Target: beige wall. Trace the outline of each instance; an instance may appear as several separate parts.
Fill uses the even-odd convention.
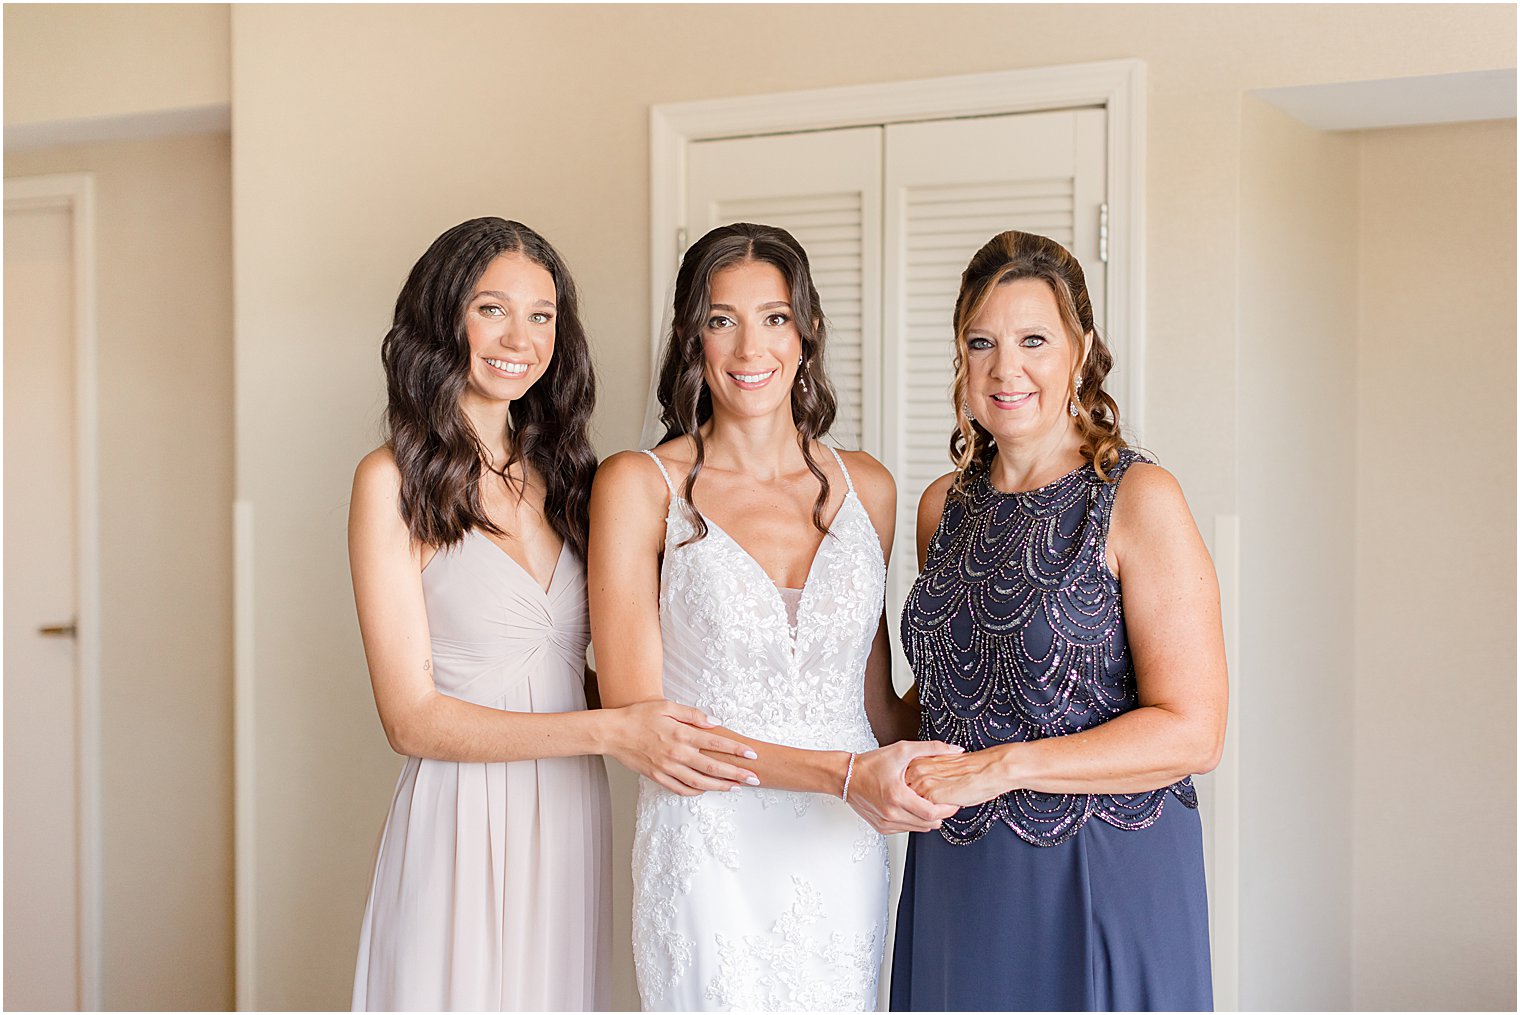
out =
[[[1241,595],[1282,599],[1283,561],[1252,558],[1251,528],[1292,536],[1301,518],[1267,513],[1266,479],[1293,471],[1274,455],[1303,447],[1304,430],[1339,422],[1344,405],[1315,403],[1295,430],[1275,432],[1258,368],[1317,393],[1347,369],[1341,346],[1312,381],[1300,378],[1294,356],[1335,328],[1328,308],[1311,333],[1278,344],[1270,296],[1310,291],[1267,201],[1292,202],[1290,152],[1332,171],[1311,189],[1321,203],[1344,185],[1344,143],[1309,136],[1241,95],[1258,88],[1515,66],[1513,6],[471,6],[241,6],[99,8],[6,6],[6,124],[157,111],[235,102],[236,490],[252,509],[253,791],[254,960],[247,975],[263,1008],[343,1007],[375,839],[398,766],[375,722],[347,584],[343,531],[351,467],[376,442],[383,397],[377,351],[396,291],[412,261],[441,229],[487,212],[521,217],[553,239],[577,272],[602,384],[596,441],[604,454],[635,442],[648,371],[647,107],[652,103],[1129,57],[1147,61],[1148,444],[1179,477],[1206,535],[1213,516],[1241,513],[1247,573]],[[1356,656],[1356,789],[1372,800],[1356,812],[1356,860],[1340,844],[1316,842],[1313,820],[1344,821],[1311,794],[1286,792],[1274,774],[1351,750],[1334,718],[1351,708],[1347,681],[1302,726],[1304,681],[1272,682],[1272,672],[1304,660],[1272,640],[1281,623],[1259,612],[1244,616],[1237,719],[1283,740],[1242,740],[1243,815],[1242,977],[1246,1005],[1363,1003],[1388,965],[1425,968],[1380,935],[1407,924],[1383,875],[1415,850],[1390,826],[1384,852],[1361,845],[1384,817],[1375,793],[1413,809],[1430,803],[1367,781],[1387,754],[1420,737],[1387,733],[1360,719],[1385,671]],[[108,866],[131,891],[107,915],[108,930],[141,906],[172,939],[163,956],[110,963],[108,1004],[155,1007],[188,979],[202,1005],[228,974],[226,923],[226,842],[226,746],[226,622],[189,614],[211,638],[121,637],[129,658],[170,651],[170,665],[107,693],[107,711],[154,733],[109,735],[195,784],[207,803],[198,813],[153,782],[127,789],[106,817],[128,851],[187,823],[198,835],[153,844],[196,872],[180,887]],[[189,470],[224,496],[226,388],[185,385],[176,370],[209,371],[210,342],[103,363],[131,383],[106,389],[107,469],[150,468],[174,480]],[[207,576],[228,555],[225,500],[133,550],[134,582],[105,587],[124,619],[153,609],[138,589],[223,583],[204,605],[225,608],[225,579]],[[176,209],[149,204],[124,214],[151,217],[103,254],[103,273],[139,271],[141,238],[178,221]],[[1368,449],[1367,382],[1359,386],[1356,521],[1364,523],[1383,448]],[[146,285],[122,300],[160,322],[166,302],[188,320],[212,286],[163,297]],[[189,504],[133,494],[128,522],[106,524],[109,541]],[[98,147],[7,159],[7,172],[86,168]],[[191,746],[162,732],[165,713],[206,734],[200,771],[173,760]],[[626,931],[618,931],[618,1000],[631,1002]],[[1332,902],[1324,934],[1288,903]],[[1365,539],[1358,543],[1357,582],[1394,587],[1389,574],[1370,574]],[[1309,542],[1327,551],[1335,588],[1344,594],[1345,547]],[[1370,607],[1362,596],[1355,617],[1360,645],[1370,621],[1406,614]],[[1339,215],[1306,225],[1339,250]],[[1316,469],[1344,462],[1344,447],[1313,447]],[[182,680],[191,659],[210,674],[195,697]],[[1355,914],[1355,965],[1347,974],[1346,913]],[[618,799],[620,856],[628,853],[627,799]],[[1351,866],[1354,900],[1327,880]],[[1403,402],[1387,402],[1383,415],[1409,430]],[[1513,859],[1513,832],[1482,847]],[[1318,668],[1352,665],[1334,642]],[[1513,757],[1497,791],[1514,799]],[[1310,864],[1298,886],[1283,856]],[[1402,358],[1400,383],[1427,376]],[[1404,532],[1383,515],[1365,531]],[[1359,186],[1373,195],[1375,174],[1365,162]],[[1445,954],[1434,930],[1417,947]],[[202,945],[223,959],[185,962]],[[209,540],[203,553],[183,553],[188,538]],[[154,176],[178,182],[177,166],[161,165]],[[626,922],[626,876],[615,903]],[[1318,639],[1330,625],[1307,618]]]
[[[582,286],[602,384],[597,443],[604,454],[635,442],[647,377],[647,110],[650,103],[1126,57],[1148,61],[1148,443],[1179,476],[1200,519],[1236,510],[1236,403],[1242,92],[1253,88],[1514,66],[1514,8],[1500,6],[1130,7],[907,6],[798,7],[235,7],[232,17],[237,242],[238,495],[252,504],[258,828],[250,857],[257,883],[255,998],[269,1008],[343,1005],[374,842],[399,762],[387,752],[369,697],[344,565],[344,513],[352,464],[375,443],[382,396],[377,350],[397,288],[411,262],[440,230],[468,216],[496,213],[524,218],[561,247]],[[1243,911],[1246,983],[1301,975],[1289,935],[1265,901]],[[1243,819],[1300,825],[1299,811]],[[1344,999],[1344,970],[1321,996]]]
[[[500,213],[530,221],[563,250],[581,282],[604,393],[596,417],[603,454],[634,442],[648,373],[648,103],[1135,56],[1148,62],[1149,444],[1180,477],[1201,519],[1236,507],[1236,343],[1240,165],[1240,92],[1254,88],[1515,65],[1513,8],[1210,8],[1070,8],[1066,6],[897,6],[609,8],[244,8],[233,9],[233,92],[236,105],[239,493],[255,507],[254,634],[257,651],[257,1002],[270,1007],[344,1004],[375,835],[398,767],[374,721],[344,565],[344,510],[352,464],[375,443],[382,390],[376,348],[405,269],[442,228],[474,214]],[[1268,912],[1242,913],[1272,944],[1246,955],[1246,983],[1301,976],[1298,953]],[[1345,997],[1343,971],[1324,997]],[[1294,823],[1297,813],[1259,818]]]
[[[1355,426],[1358,142],[1355,134],[1329,134],[1310,129],[1251,97],[1242,109],[1237,426],[1241,558],[1239,651],[1231,715],[1239,745],[1241,901],[1241,1001],[1246,1007],[1285,1010],[1350,1008],[1351,816],[1345,804],[1351,788],[1352,671],[1354,608]]]
[[[1515,753],[1516,668],[1515,360],[1515,121],[1368,132],[1361,153],[1361,258],[1358,404],[1355,790],[1354,977],[1356,1005],[1370,1009],[1513,1010],[1516,1002]]]
[[[8,4],[4,8],[4,124],[8,126],[46,121],[122,116],[228,103],[229,99],[229,6],[222,4]]]
[[[231,567],[230,507],[232,487],[231,152],[226,134],[177,139],[88,145],[6,156],[5,178],[60,172],[90,171],[96,185],[102,655],[102,1002],[110,1009],[222,1009],[232,1002]]]

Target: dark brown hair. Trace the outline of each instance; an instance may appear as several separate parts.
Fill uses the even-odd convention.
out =
[[[465,323],[466,307],[488,265],[501,254],[518,253],[550,273],[556,289],[555,346],[546,372],[511,406],[507,438],[511,453],[504,469],[522,460],[533,464],[546,483],[545,518],[583,561],[586,556],[590,486],[597,464],[587,429],[594,405],[595,385],[587,338],[579,318],[577,290],[563,259],[541,235],[519,222],[485,216],[462,223],[441,234],[414,265],[397,299],[392,325],[380,350],[389,392],[386,419],[389,443],[401,473],[400,510],[414,541],[442,548],[458,542],[471,528],[502,534],[481,508],[480,482],[489,473],[489,454],[459,403],[468,379],[471,357]]]
[[[1082,438],[1081,453],[1105,482],[1108,469],[1117,462],[1119,451],[1128,446],[1120,433],[1118,406],[1102,385],[1114,362],[1110,350],[1094,325],[1093,312],[1083,270],[1075,257],[1057,242],[1037,234],[1009,231],[996,235],[973,256],[963,274],[953,318],[955,349],[952,399],[957,425],[950,437],[950,456],[960,474],[955,483],[959,489],[970,465],[989,468],[996,451],[994,437],[980,423],[969,418],[963,409],[967,395],[967,331],[997,286],[1021,279],[1037,279],[1046,283],[1053,292],[1073,353],[1074,372],[1068,382],[1068,396],[1077,406],[1078,414],[1074,421]],[[1091,333],[1091,349],[1082,357],[1083,339]],[[1074,382],[1080,377],[1080,392]]]
[[[710,230],[685,253],[676,279],[672,328],[659,374],[657,397],[661,407],[660,422],[667,428],[661,443],[689,434],[695,445],[695,462],[682,488],[696,531],[688,543],[706,536],[706,521],[691,507],[693,490],[705,457],[705,444],[699,428],[712,417],[712,399],[704,377],[703,332],[711,310],[711,278],[716,272],[747,261],[775,265],[787,283],[794,320],[801,340],[802,360],[797,377],[806,383],[791,386],[791,405],[800,447],[808,469],[820,482],[820,492],[814,504],[813,523],[821,531],[828,532],[822,517],[830,492],[829,480],[812,455],[812,443],[827,434],[836,414],[836,399],[824,366],[826,325],[806,253],[792,235],[779,227],[739,222]]]

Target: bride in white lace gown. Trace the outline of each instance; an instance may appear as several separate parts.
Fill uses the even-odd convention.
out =
[[[759,784],[726,792],[718,781],[699,794],[686,785],[641,779],[634,853],[634,956],[645,1010],[864,1010],[874,1008],[886,930],[888,875],[883,832],[932,829],[955,809],[933,805],[908,790],[901,773],[912,758],[954,749],[916,742],[917,698],[899,699],[893,690],[882,605],[896,494],[887,471],[866,453],[837,453],[818,442],[834,416],[833,395],[823,369],[824,326],[804,253],[788,233],[771,227],[739,225],[712,231],[689,250],[677,279],[674,324],[661,370],[659,392],[668,439],[652,452],[619,454],[602,465],[593,494],[590,569],[592,624],[604,704],[615,706],[662,696],[704,710],[754,751]]]

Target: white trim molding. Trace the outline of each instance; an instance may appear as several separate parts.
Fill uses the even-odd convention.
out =
[[[1124,337],[1127,353],[1118,368],[1126,378],[1129,404],[1123,407],[1128,429],[1141,444],[1145,415],[1144,385],[1145,315],[1144,293],[1145,65],[1141,60],[1129,59],[928,79],[655,105],[650,110],[650,230],[651,358],[658,355],[663,296],[676,272],[679,258],[678,231],[684,229],[687,146],[694,142],[721,138],[1097,106],[1107,109],[1110,257],[1108,268],[1109,329]]]
[[[238,1011],[258,1011],[255,995],[256,951],[256,800],[254,602],[254,505],[249,499],[238,499],[233,506],[234,570],[234,674],[235,920],[235,1006]]]
[[[5,210],[60,208],[70,211],[72,235],[76,452],[76,665],[76,717],[78,761],[77,801],[78,963],[75,988],[82,1010],[101,1009],[102,918],[101,747],[101,632],[98,365],[94,182],[91,173],[72,173],[7,179],[4,184]]]
[[[1236,514],[1215,514],[1213,552],[1220,590],[1221,612],[1230,690],[1224,746],[1219,765],[1206,778],[1212,795],[1208,845],[1211,853],[1208,893],[1211,915],[1211,944],[1215,1009],[1222,1012],[1240,1011],[1240,714],[1238,708],[1242,673],[1239,655],[1241,546],[1240,517]]]

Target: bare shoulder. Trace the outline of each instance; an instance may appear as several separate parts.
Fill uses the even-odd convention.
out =
[[[870,454],[863,451],[839,451],[840,456],[861,499],[870,505],[884,504],[889,512],[895,510],[896,484],[889,470]]]
[[[612,455],[599,466],[593,482],[592,505],[593,523],[598,514],[614,513],[625,519],[631,511],[636,514],[662,515],[666,504],[667,488],[658,466],[647,454],[637,451],[624,451]]]
[[[1180,485],[1172,473],[1159,465],[1143,462],[1135,462],[1125,472],[1119,483],[1115,501],[1115,521],[1123,515],[1136,520],[1157,520],[1180,514],[1191,517]]]
[[[1199,538],[1196,524],[1179,483],[1169,471],[1158,465],[1136,461],[1121,478],[1115,497],[1109,537],[1119,550],[1132,547],[1156,549],[1182,541],[1189,542]]]
[[[365,553],[381,552],[385,554],[398,553],[420,560],[417,555],[421,548],[413,544],[401,507],[402,476],[391,447],[383,445],[367,454],[356,467],[349,514],[350,553],[355,554],[362,546]]]
[[[918,520],[920,527],[927,521],[936,526],[942,514],[946,500],[958,474],[953,471],[934,480],[925,490],[920,499],[918,507]]]
[[[383,445],[366,454],[356,466],[353,487],[353,501],[358,502],[395,504],[401,489],[401,473],[390,445]]]

